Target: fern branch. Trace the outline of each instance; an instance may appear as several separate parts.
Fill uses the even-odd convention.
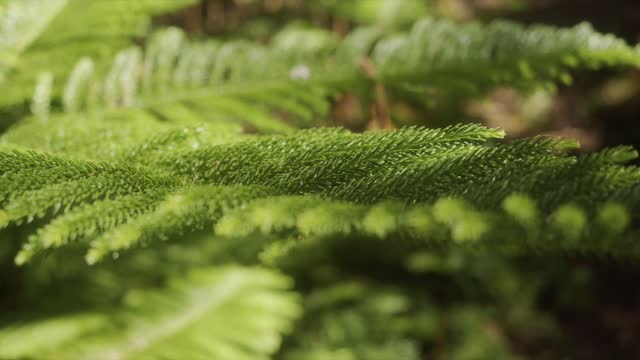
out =
[[[121,309],[95,313],[84,316],[70,316],[48,322],[22,325],[18,327],[0,330],[0,344],[7,345],[0,348],[0,358],[37,356],[44,359],[143,359],[164,357],[175,358],[258,359],[266,358],[279,348],[282,334],[290,331],[292,322],[300,313],[297,297],[287,290],[292,286],[289,279],[273,271],[257,268],[229,267],[203,268],[192,271],[184,277],[173,279],[167,289],[150,291],[135,291],[128,294]],[[69,331],[53,338],[45,339],[49,334],[51,327],[64,323]],[[36,347],[25,347],[24,344],[36,344]]]
[[[291,237],[301,235],[305,238],[335,238],[344,240],[361,235],[391,241],[404,241],[419,246],[468,246],[490,252],[523,253],[537,251],[560,252],[581,252],[637,258],[640,249],[629,241],[627,229],[631,223],[631,216],[628,209],[618,203],[611,202],[603,203],[599,208],[587,210],[572,203],[566,203],[548,213],[541,211],[532,198],[519,194],[512,194],[504,199],[500,208],[493,210],[480,210],[464,200],[446,197],[429,204],[409,206],[394,202],[384,202],[372,205],[362,205],[303,197],[275,197],[254,201],[245,208],[234,210],[223,217],[216,226],[216,232],[220,235],[234,237],[253,235],[268,236],[274,234]],[[273,219],[271,209],[276,209],[277,220]],[[285,251],[280,257],[287,256]],[[289,247],[288,252],[296,248]]]
[[[19,158],[25,163],[35,165],[36,169],[19,170],[15,173],[9,173],[0,178],[4,183],[3,192],[3,200],[10,196],[9,201],[0,212],[0,226],[3,227],[12,222],[32,221],[36,217],[44,217],[50,209],[54,214],[62,209],[67,210],[84,202],[142,191],[150,191],[156,189],[169,189],[181,185],[181,179],[149,169],[137,168],[129,165],[73,161],[69,161],[52,157],[34,155],[30,153],[13,153],[13,159]]]
[[[77,241],[81,241],[107,231],[136,217],[152,210],[167,192],[166,188],[161,190],[142,192],[118,197],[114,199],[101,200],[91,204],[85,204],[58,217],[29,238],[28,243],[24,245],[22,251],[16,256],[16,263],[23,264],[30,260],[34,255],[47,249],[61,247]]]
[[[28,0],[26,1],[12,1],[2,5],[0,16],[0,20],[3,25],[3,31],[0,43],[0,52],[2,56],[0,63],[0,83],[4,83],[8,71],[16,65],[20,56],[42,33],[49,24],[63,9],[66,4],[67,0],[56,0],[48,2],[48,11],[41,13],[43,2],[35,0]]]
[[[99,228],[107,231],[89,242],[90,250],[87,258],[92,264],[109,253],[177,237],[188,232],[203,230],[217,223],[216,230],[223,234],[253,235],[259,229],[267,236],[335,237],[358,233],[368,236],[391,237],[395,234],[413,234],[404,219],[414,219],[419,229],[416,238],[422,240],[437,239],[426,243],[475,244],[479,239],[494,238],[496,242],[487,243],[487,249],[510,238],[531,239],[531,243],[511,242],[514,247],[523,251],[547,247],[620,254],[637,221],[633,215],[640,207],[640,170],[623,164],[638,155],[633,149],[623,147],[577,158],[566,153],[575,147],[575,142],[561,139],[536,138],[508,143],[497,142],[504,133],[477,125],[466,125],[439,129],[412,128],[378,133],[355,134],[339,129],[321,129],[301,131],[293,135],[247,137],[235,143],[201,146],[196,149],[179,146],[168,155],[154,151],[131,153],[133,164],[71,160],[28,152],[2,152],[0,166],[6,173],[0,178],[7,201],[1,213],[3,224],[29,222],[35,218],[53,216],[53,222],[27,244],[17,260],[22,262],[48,248],[64,245]],[[618,238],[602,248],[591,243],[599,236]],[[602,226],[601,219],[610,218],[619,214],[620,226]],[[266,197],[270,200],[260,205],[245,207],[246,203]],[[149,203],[131,200],[144,193],[150,196]],[[515,192],[529,196],[524,200],[511,200]],[[166,194],[165,198],[156,202],[153,194]],[[509,221],[504,209],[515,214]],[[159,137],[159,144],[174,137]],[[67,213],[57,218],[60,209]]]
[[[98,79],[103,72],[92,70],[85,59],[81,61],[67,82],[64,98],[68,111],[79,110],[68,115],[83,123],[89,118],[110,119],[115,115],[131,117],[143,115],[150,122],[170,119],[177,125],[233,120],[263,132],[290,133],[295,126],[305,125],[327,116],[330,97],[375,81],[392,89],[408,89],[412,92],[435,89],[447,96],[459,96],[461,88],[466,96],[481,93],[494,85],[537,86],[566,80],[571,69],[597,68],[607,66],[639,66],[640,52],[613,36],[598,34],[587,23],[566,29],[541,26],[525,27],[504,21],[481,25],[476,23],[459,26],[445,20],[424,19],[416,23],[410,33],[385,38],[382,30],[359,28],[339,44],[330,34],[315,30],[287,29],[275,36],[271,44],[267,47],[248,42],[188,42],[181,30],[169,29],[154,34],[145,52],[134,48],[122,50],[103,80]],[[375,69],[375,79],[361,69],[361,59],[370,56]],[[44,99],[36,98],[33,103],[46,103]],[[20,136],[13,136],[13,141],[23,141]]]
[[[144,0],[132,2],[128,1],[99,0],[89,2],[78,0],[57,0],[53,1],[31,0],[11,0],[0,14],[0,23],[7,23],[9,28],[2,27],[6,33],[0,36],[9,43],[0,44],[0,50],[3,46],[8,47],[9,52],[3,52],[3,57],[0,63],[0,80],[8,81],[12,87],[12,91],[4,96],[0,101],[3,106],[16,104],[31,96],[34,83],[39,75],[38,71],[14,71],[15,65],[19,62],[22,69],[35,69],[51,71],[57,80],[68,76],[70,67],[83,56],[88,56],[98,59],[109,59],[117,50],[126,46],[134,36],[144,34],[152,16],[185,7],[196,2],[192,0]],[[56,86],[52,94],[59,94],[62,89]],[[49,59],[57,59],[53,64]]]
[[[569,68],[598,68],[604,66],[640,66],[640,52],[614,36],[598,34],[587,22],[571,28],[559,29],[548,26],[525,27],[521,25],[504,21],[496,21],[486,25],[475,23],[461,25],[446,21],[426,19],[416,23],[410,34],[384,39],[374,50],[373,57],[379,70],[379,76],[383,82],[390,85],[411,82],[439,87],[442,81],[454,81],[470,87],[481,88],[489,85],[506,84],[525,86],[535,85],[539,82],[562,80],[567,79]]]
[[[136,219],[131,219],[129,224],[123,225],[101,235],[90,244],[91,248],[86,257],[88,264],[94,264],[110,253],[125,250],[135,246],[145,245],[157,239],[166,240],[180,236],[190,232],[201,231],[210,226],[227,211],[257,197],[263,197],[271,192],[267,188],[257,187],[222,187],[205,186],[187,189],[173,194],[162,201],[154,210]]]

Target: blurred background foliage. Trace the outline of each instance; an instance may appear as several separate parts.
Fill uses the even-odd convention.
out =
[[[635,0],[616,0],[605,3],[595,0],[378,0],[339,1],[335,0],[239,0],[203,1],[179,11],[167,13],[169,9],[157,6],[158,15],[152,19],[154,26],[177,25],[196,37],[212,35],[217,38],[250,39],[266,43],[272,35],[285,28],[298,27],[317,27],[333,31],[337,38],[344,37],[353,29],[363,25],[383,26],[387,32],[408,30],[415,21],[427,15],[465,22],[475,20],[510,19],[525,24],[545,24],[559,26],[572,26],[583,21],[589,21],[598,32],[615,34],[633,44],[637,42],[640,19]],[[638,114],[639,80],[638,70],[607,70],[575,73],[570,84],[556,88],[524,93],[516,89],[500,87],[469,101],[468,97],[439,99],[437,93],[425,101],[401,96],[387,106],[396,125],[412,124],[419,122],[434,126],[447,125],[442,119],[472,120],[504,128],[512,138],[542,133],[576,137],[587,151],[623,143],[633,145],[640,144],[638,132],[632,131]],[[84,31],[69,26],[70,20],[63,17],[52,25],[64,27],[66,31],[51,31],[30,47],[20,65],[24,69],[45,68],[53,72],[56,87],[61,87],[73,64],[83,56],[91,56],[99,68],[107,69],[115,53],[133,39],[134,43],[144,44],[145,18],[129,14],[118,30],[100,29],[101,37],[109,36],[111,40],[96,44],[95,40],[78,47],[79,35],[73,32]],[[11,89],[3,96],[0,110],[3,114],[0,126],[6,127],[29,111],[29,102],[38,73],[16,70],[11,81]],[[364,129],[372,116],[369,107],[351,94],[346,94],[333,103],[332,119],[335,123],[355,129]],[[48,58],[39,58],[39,53],[47,54],[52,45],[59,49],[56,62],[50,62]],[[88,13],[87,18],[100,15]],[[88,39],[93,39],[88,33],[83,35]]]
[[[207,1],[177,14],[159,18],[159,23],[179,25],[191,32],[233,37],[237,36],[254,38],[265,41],[277,30],[291,25],[291,18],[300,23],[333,30],[337,36],[344,36],[353,28],[363,24],[375,24],[400,31],[408,29],[415,21],[427,15],[453,19],[460,22],[476,20],[509,19],[525,24],[542,24],[558,26],[572,26],[584,21],[590,22],[598,32],[615,34],[633,44],[640,40],[640,12],[635,0],[614,0],[610,2],[591,0],[363,0],[348,1],[328,0],[309,1],[283,0],[247,0],[243,1]],[[418,104],[401,100],[390,104],[393,119],[399,124],[411,124],[426,119],[427,125],[442,125],[441,120],[464,117],[505,129],[510,136],[520,137],[543,133],[577,138],[585,150],[594,150],[619,144],[640,145],[640,132],[635,131],[640,109],[640,72],[636,69],[622,71],[609,69],[595,72],[575,73],[572,82],[557,89],[544,89],[530,93],[502,87],[492,90],[488,95],[462,104],[455,103],[443,109],[442,104]],[[357,122],[367,118],[356,99],[346,94],[334,104],[333,117],[338,124],[356,128],[367,127]],[[450,111],[445,116],[441,116],[443,111]]]
[[[343,36],[359,24],[377,24],[399,30],[407,29],[416,20],[426,15],[449,18],[462,22],[474,20],[509,19],[528,24],[571,26],[587,20],[600,32],[615,34],[633,44],[640,41],[640,3],[635,0],[358,0],[351,1],[257,0],[220,1],[210,0],[176,14],[157,19],[158,23],[178,25],[194,33],[250,37],[266,41],[274,31],[290,24],[290,19],[335,31],[337,36]],[[530,328],[522,334],[511,334],[517,349],[531,359],[628,359],[640,357],[640,293],[634,283],[640,279],[640,270],[635,265],[602,259],[584,258],[556,259],[549,273],[533,282],[521,273],[509,275],[512,267],[496,276],[487,275],[487,281],[498,286],[515,288],[501,296],[512,305],[497,308],[512,322],[526,322],[527,314],[521,299],[547,314],[561,336],[554,338],[543,324],[527,323]],[[469,101],[454,110],[464,117],[506,130],[509,136],[521,137],[544,133],[579,139],[583,150],[594,150],[626,143],[640,149],[640,69],[612,70],[573,73],[573,81],[556,89],[540,89],[529,93],[506,87],[495,88],[486,96]],[[443,321],[436,321],[431,330],[438,332],[432,352],[433,358],[462,359],[501,358],[495,353],[485,357],[480,353],[493,342],[505,341],[503,332],[493,321],[476,314],[457,329],[442,329]],[[442,285],[440,292],[464,281],[456,276],[475,276],[474,264],[465,262],[463,254],[453,254],[441,259],[432,254],[417,255],[411,263],[433,279],[457,274]],[[332,118],[336,124],[357,129],[365,129],[371,117],[354,96],[347,94],[333,103]],[[438,124],[439,119],[453,117],[437,115],[440,109],[400,100],[390,104],[392,118],[399,124],[412,124],[419,120],[431,125]],[[486,342],[481,338],[452,354],[446,342],[454,341],[456,332],[475,332],[473,323],[493,341]],[[529,297],[521,286],[538,283],[537,296]],[[545,262],[538,264],[526,264],[529,274],[549,265]],[[398,358],[396,352],[391,358],[381,354],[380,359]],[[452,305],[448,311],[458,314],[458,309]],[[465,315],[458,315],[462,322]]]
[[[485,256],[464,251],[433,251],[416,253],[406,260],[371,249],[367,253],[356,241],[323,248],[310,243],[298,260],[279,263],[277,247],[263,254],[280,267],[292,269],[298,283],[325,284],[308,291],[304,305],[309,312],[278,356],[284,359],[575,359],[640,359],[640,293],[635,282],[640,280],[639,267],[613,259],[585,257],[506,258]],[[429,15],[462,23],[475,20],[509,19],[528,24],[571,26],[587,20],[600,32],[613,33],[633,44],[640,42],[640,3],[635,0],[341,0],[205,0],[180,10],[160,8],[152,19],[131,18],[127,28],[97,48],[81,48],[82,55],[91,55],[100,67],[125,45],[148,43],[141,26],[147,19],[156,27],[172,25],[185,29],[192,37],[214,36],[224,39],[250,39],[267,44],[276,32],[290,27],[329,29],[338,40],[360,25],[378,25],[390,32],[408,30],[415,21]],[[577,138],[587,151],[625,143],[640,148],[640,70],[607,69],[573,74],[571,81],[556,87],[540,87],[531,92],[512,87],[495,87],[487,93],[438,101],[438,96],[420,100],[395,92],[387,103],[369,103],[361,94],[347,93],[332,100],[329,123],[359,131],[376,127],[383,106],[394,127],[416,124],[438,127],[460,121],[479,122],[506,130],[511,138],[548,134]],[[140,251],[92,269],[90,276],[76,270],[82,265],[57,254],[46,258],[38,267],[14,268],[13,257],[19,248],[17,231],[0,233],[0,318],[11,319],[13,313],[38,304],[34,318],[72,300],[77,310],[92,307],[100,300],[106,305],[142,284],[163,283],[167,274],[184,271],[191,266],[225,254],[241,255],[251,248],[193,238],[198,247],[173,244],[158,251]],[[7,72],[6,84],[0,98],[1,126],[5,129],[29,112],[36,75],[20,67]],[[27,51],[27,66],[40,67],[47,59],[38,58],[38,47],[63,46],[66,38],[42,40]],[[64,79],[80,56],[70,52],[68,61],[59,61],[60,70],[52,69],[55,75]],[[342,253],[359,255],[341,259],[336,266],[326,266],[323,257],[339,258]],[[0,71],[12,66],[11,59],[0,58]],[[56,98],[52,107],[62,108],[62,98]],[[73,290],[80,287],[86,288],[81,298]],[[158,270],[157,263],[168,265]]]

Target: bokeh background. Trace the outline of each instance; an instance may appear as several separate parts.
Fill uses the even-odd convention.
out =
[[[306,1],[302,0],[272,0],[264,1],[242,0],[203,0],[199,6],[157,19],[159,23],[177,25],[191,32],[230,37],[248,37],[265,40],[279,29],[290,24],[291,19],[332,29],[340,36],[359,24],[381,24],[401,30],[410,26],[413,21],[426,15],[451,18],[461,22],[477,20],[508,19],[527,24],[543,24],[559,26],[572,26],[584,21],[590,22],[600,32],[615,34],[633,44],[640,42],[640,2],[633,0],[412,0],[405,1],[381,0],[341,1],[337,0]],[[640,70],[624,71],[607,70],[598,72],[576,73],[572,83],[561,87],[554,91],[542,91],[526,94],[507,88],[494,89],[488,97],[464,104],[461,115],[486,124],[503,128],[514,138],[541,133],[573,137],[579,139],[585,151],[621,144],[640,145],[640,132],[637,128],[637,121],[640,117]],[[402,122],[428,121],[438,126],[438,116],[415,104],[397,103],[392,106],[394,120]],[[354,99],[347,96],[334,106],[334,120],[337,124],[358,129],[367,125],[355,122],[363,117]]]
[[[480,20],[507,19],[526,24],[569,26],[588,20],[599,32],[612,33],[634,44],[640,42],[640,0],[315,0],[203,0],[198,5],[153,19],[157,25],[174,25],[185,29],[194,36],[209,35],[224,38],[247,38],[268,42],[272,34],[293,23],[310,24],[332,30],[339,38],[362,24],[376,24],[400,31],[409,28],[414,21],[425,16],[444,17],[463,22]],[[575,73],[572,80],[562,85],[529,92],[507,87],[494,88],[485,96],[441,101],[436,97],[414,101],[395,96],[387,105],[394,126],[419,124],[433,127],[449,125],[443,121],[476,122],[505,129],[511,138],[545,134],[578,138],[584,152],[627,143],[640,149],[640,70],[610,69]],[[542,328],[536,338],[519,338],[516,331],[508,341],[521,354],[533,359],[640,359],[640,266],[613,259],[574,255],[545,262],[518,263],[506,271],[521,271],[520,275],[507,279],[494,279],[501,286],[510,281],[527,281],[530,273],[546,271],[544,290],[531,301],[537,302],[535,307],[550,316],[562,337],[546,337]],[[358,131],[374,128],[378,122],[376,111],[353,94],[346,94],[332,102],[331,125],[342,126]],[[0,129],[5,129],[29,111],[29,102],[17,101],[1,106]],[[436,265],[447,269],[443,273],[472,270],[482,272],[491,265],[468,258],[468,264],[458,266],[454,254]],[[451,288],[444,275],[429,278],[436,294],[447,300]],[[4,291],[0,285],[0,311],[11,311],[11,284]],[[0,272],[14,272],[13,264],[0,264]],[[487,324],[483,331],[502,337]],[[498,271],[487,270],[486,274],[502,274]],[[146,39],[136,39],[142,45]],[[508,285],[518,288],[518,283]]]
[[[178,25],[194,33],[204,33],[231,37],[241,35],[265,40],[273,33],[294,18],[332,29],[339,35],[345,34],[353,27],[363,23],[382,23],[401,29],[410,25],[411,21],[428,14],[464,21],[504,18],[527,24],[544,24],[560,26],[572,26],[584,21],[590,22],[598,31],[615,34],[633,44],[640,41],[640,0],[420,0],[403,2],[394,0],[335,1],[313,2],[298,0],[276,0],[261,2],[246,0],[205,0],[201,5],[157,20],[162,23]],[[572,82],[554,89],[525,93],[509,88],[494,89],[487,97],[467,102],[457,109],[462,117],[505,129],[511,137],[521,137],[542,133],[577,138],[586,152],[620,144],[630,144],[640,149],[640,69],[623,71],[613,70],[576,73]],[[543,348],[527,349],[534,358],[557,359],[564,355],[568,359],[640,359],[640,290],[637,285],[640,280],[640,267],[603,258],[568,258],[571,270],[592,280],[588,297],[583,307],[576,307],[574,301],[565,307],[552,296],[553,290],[549,289],[549,299],[542,297],[540,306],[553,313],[569,343],[563,344],[540,344]],[[356,129],[366,129],[366,116],[354,97],[348,95],[334,104],[333,120],[336,124]],[[439,126],[437,110],[428,107],[399,102],[391,105],[393,120],[399,123],[413,123],[418,119],[434,126]],[[557,287],[572,286],[575,282],[559,278]],[[569,353],[558,348],[572,349]]]
[[[376,23],[400,29],[408,28],[412,21],[426,15],[451,18],[461,22],[479,20],[508,19],[527,24],[543,24],[559,26],[572,26],[584,21],[590,22],[597,31],[614,34],[633,44],[640,42],[640,0],[423,0],[407,1],[385,0],[346,1],[336,0],[317,1],[289,0],[255,1],[248,0],[205,0],[200,5],[156,20],[160,23],[178,25],[193,33],[204,33],[227,37],[241,36],[267,40],[276,30],[288,24],[293,18],[331,29],[340,37],[359,24]],[[488,96],[452,106],[459,117],[471,121],[480,121],[489,126],[504,128],[511,137],[523,137],[542,133],[577,138],[585,152],[627,143],[640,149],[640,69],[581,72],[574,74],[573,81],[555,89],[524,93],[512,88],[493,89]],[[550,312],[561,327],[566,344],[532,342],[535,349],[519,349],[536,359],[640,359],[640,345],[640,268],[636,265],[605,259],[575,257],[568,259],[571,276],[558,278],[557,288],[549,287],[549,294],[539,299],[540,307]],[[451,116],[437,116],[442,107],[397,102],[391,104],[392,117],[397,124],[411,124],[419,121],[434,126],[445,125],[438,121]],[[334,124],[359,130],[366,129],[372,116],[359,106],[357,98],[347,95],[335,102],[332,113]],[[574,298],[564,306],[554,293],[559,287]],[[579,286],[581,275],[590,279],[588,290]],[[576,300],[585,293],[584,306],[576,306]]]

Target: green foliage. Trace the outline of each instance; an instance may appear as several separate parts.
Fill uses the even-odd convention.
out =
[[[245,41],[188,41],[181,30],[172,28],[159,31],[150,39],[146,51],[132,47],[121,51],[112,65],[98,65],[88,57],[77,64],[67,81],[61,99],[66,115],[79,121],[108,119],[148,117],[148,121],[169,121],[181,124],[219,123],[234,120],[246,127],[264,132],[288,133],[296,127],[316,125],[328,116],[330,98],[349,90],[358,92],[367,100],[375,96],[365,86],[373,81],[382,83],[394,92],[408,93],[416,99],[436,90],[445,101],[456,101],[481,94],[492,86],[510,85],[528,88],[571,79],[568,70],[576,68],[599,68],[605,66],[636,66],[640,64],[640,53],[615,37],[597,33],[586,23],[567,30],[544,26],[525,27],[500,20],[487,25],[473,23],[459,26],[447,20],[426,19],[417,22],[409,33],[389,36],[376,27],[357,29],[340,42],[326,31],[292,26],[275,35],[268,47]],[[49,118],[50,91],[51,77],[45,76],[40,80],[31,106],[39,118]],[[366,72],[362,65],[364,58],[370,58],[374,73]],[[57,123],[60,116],[53,114],[51,122]]]
[[[324,359],[328,358],[345,360],[358,359],[387,359],[391,357],[402,359],[420,359],[418,344],[406,335],[412,333],[410,316],[420,316],[423,336],[430,338],[437,332],[435,315],[429,312],[429,304],[412,299],[397,289],[389,288],[370,288],[357,282],[343,282],[331,287],[317,290],[308,296],[306,305],[308,316],[300,326],[300,335],[295,344],[291,344],[282,357],[287,360],[306,359]]]
[[[30,152],[2,152],[4,208],[0,214],[1,225],[28,223],[40,218],[55,219],[31,238],[16,260],[21,264],[40,251],[78,241],[89,242],[88,263],[95,263],[107,254],[209,228],[218,222],[218,233],[229,236],[265,235],[348,236],[354,233],[383,238],[415,238],[425,245],[446,242],[477,247],[480,242],[490,250],[504,248],[517,251],[540,249],[578,251],[635,256],[635,247],[626,246],[625,234],[630,221],[626,211],[635,211],[639,205],[640,170],[622,164],[636,156],[636,151],[624,147],[578,158],[566,154],[576,145],[571,141],[549,138],[537,138],[509,143],[496,142],[503,134],[476,124],[435,130],[409,128],[398,131],[358,134],[336,129],[302,131],[290,136],[259,136],[228,144],[181,148],[177,146],[168,154],[129,158],[130,163],[77,160]],[[612,213],[624,216],[616,223],[605,221]],[[621,240],[602,243],[599,239],[614,235]]]
[[[334,0],[322,0],[316,1],[318,6],[327,10],[333,14],[362,23],[371,24],[375,24],[383,26],[400,26],[409,25],[413,22],[429,14],[429,4],[431,1],[407,0],[359,0],[346,2]]]
[[[276,36],[270,48],[244,41],[231,41],[222,43],[214,41],[188,42],[182,30],[171,28],[156,33],[150,40],[145,52],[133,47],[120,52],[109,70],[101,74],[92,60],[87,57],[77,64],[66,83],[62,100],[66,114],[61,116],[74,118],[78,121],[111,119],[144,117],[160,122],[168,120],[180,124],[198,124],[203,122],[226,123],[233,120],[263,132],[291,132],[293,127],[274,116],[277,112],[290,118],[294,124],[302,125],[327,114],[329,108],[326,97],[330,95],[325,85],[309,87],[300,83],[316,70],[320,72],[326,65],[319,59],[316,68],[304,63],[325,55],[337,46],[331,35],[321,31],[294,29],[286,30]],[[33,110],[43,122],[49,117],[47,90],[37,93],[32,103],[41,105]],[[295,46],[303,42],[307,47]],[[60,116],[54,116],[55,123]]]
[[[56,79],[61,79],[68,75],[69,68],[82,56],[89,56],[101,59],[108,59],[114,52],[130,43],[133,36],[143,35],[148,27],[152,16],[193,4],[195,0],[163,0],[121,1],[103,0],[86,2],[81,0],[6,0],[0,3],[0,24],[2,24],[0,36],[0,84],[12,86],[12,91],[4,95],[0,101],[2,106],[15,104],[30,96],[33,92],[34,81],[39,77],[39,71],[51,71]]]
[[[639,154],[625,146],[577,156],[577,141],[543,136],[506,141],[504,131],[471,124],[432,129],[418,126],[385,131],[359,133],[329,125],[335,99],[355,93],[362,108],[385,106],[385,95],[427,103],[432,95],[454,105],[501,85],[529,89],[569,82],[571,70],[640,65],[640,50],[610,35],[597,34],[587,23],[566,30],[547,26],[524,26],[504,21],[458,24],[442,19],[425,18],[404,29],[427,11],[420,1],[314,2],[339,13],[358,11],[356,21],[374,24],[356,29],[342,39],[329,31],[292,23],[265,42],[190,36],[173,26],[147,34],[152,16],[192,4],[193,0],[54,2],[0,0],[0,37],[0,80],[13,89],[0,100],[0,110],[6,111],[32,94],[31,113],[0,135],[0,269],[7,284],[0,288],[0,359],[381,359],[517,359],[520,354],[510,346],[510,336],[542,343],[558,329],[536,306],[542,292],[588,292],[588,277],[567,267],[561,256],[587,255],[636,261],[640,255],[637,238],[640,206],[640,169],[630,164]],[[4,297],[16,310],[4,314]],[[142,36],[144,47],[131,46],[136,36]],[[564,279],[567,289],[553,286],[556,278]]]
[[[122,307],[105,313],[74,315],[19,326],[0,331],[0,358],[16,358],[37,357],[41,359],[141,359],[178,358],[258,359],[267,357],[278,349],[282,333],[290,331],[292,320],[296,318],[300,311],[296,296],[289,292],[290,280],[275,272],[257,268],[220,267],[213,269],[198,269],[172,282],[167,289],[161,292],[152,290],[130,292],[125,298]]]
[[[566,71],[572,68],[596,68],[604,66],[629,65],[636,66],[640,64],[640,50],[628,46],[625,42],[610,35],[598,34],[589,24],[584,23],[568,29],[558,29],[547,26],[524,27],[518,24],[502,21],[496,21],[486,25],[471,23],[461,25],[439,20],[426,19],[416,23],[411,33],[404,36],[394,36],[382,42],[374,52],[374,58],[380,69],[380,76],[383,82],[392,83],[404,78],[410,81],[429,84],[452,78],[462,87],[487,86],[484,84],[516,84],[531,85],[538,81],[565,79],[569,76]]]

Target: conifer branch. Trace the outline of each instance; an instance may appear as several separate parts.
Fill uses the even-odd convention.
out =
[[[86,59],[79,62],[65,86],[64,102],[68,110],[80,110],[70,115],[83,123],[87,118],[108,119],[125,116],[129,118],[145,117],[147,122],[170,120],[177,125],[234,120],[244,126],[264,132],[289,133],[296,127],[314,125],[328,115],[331,96],[374,82],[391,92],[400,89],[418,92],[431,89],[448,96],[473,96],[481,94],[493,86],[506,85],[528,88],[569,80],[571,70],[640,65],[640,52],[619,39],[595,32],[587,23],[568,29],[561,29],[545,26],[526,27],[509,22],[499,21],[484,25],[475,23],[459,26],[445,20],[435,20],[427,18],[416,23],[409,33],[385,38],[379,29],[357,29],[340,43],[330,34],[319,30],[285,29],[267,46],[242,41],[220,42],[191,42],[179,29],[169,29],[156,33],[145,51],[131,47],[120,52],[109,71],[99,70],[105,65],[87,66],[92,63]],[[375,74],[369,74],[360,67],[363,58],[371,58],[371,68],[375,68]],[[40,95],[48,93],[41,90],[34,103],[47,103]],[[50,122],[59,122],[57,115]]]
[[[349,236],[353,233],[385,238],[399,235],[429,240],[433,235],[429,224],[435,224],[436,243],[475,244],[482,239],[494,239],[486,244],[488,250],[503,241],[524,252],[552,245],[553,250],[568,249],[621,254],[627,234],[634,229],[636,212],[640,205],[640,170],[623,164],[637,156],[635,150],[623,147],[577,158],[566,154],[576,146],[574,141],[543,137],[504,143],[498,141],[504,133],[477,125],[466,125],[439,129],[410,128],[384,132],[356,134],[339,129],[319,129],[302,131],[292,135],[248,137],[237,142],[192,148],[178,146],[169,154],[158,153],[151,147],[148,152],[126,152],[133,164],[80,161],[29,152],[0,153],[4,197],[7,201],[1,213],[3,226],[31,221],[36,218],[53,217],[53,222],[38,232],[24,248],[17,260],[22,263],[42,251],[82,239],[100,228],[103,232],[95,238],[89,238],[88,262],[94,263],[109,253],[147,245],[154,241],[176,238],[190,232],[206,230],[215,224],[221,235],[253,235],[258,228],[267,237],[274,235],[317,237]],[[620,239],[621,243],[610,242],[604,247],[593,246],[591,239],[611,235]],[[597,219],[608,218],[619,213],[620,224],[610,228]],[[424,227],[414,235],[407,218]],[[246,204],[270,196],[277,196],[255,206]],[[174,136],[158,137],[160,145]],[[527,239],[531,242],[515,242],[511,239]]]

